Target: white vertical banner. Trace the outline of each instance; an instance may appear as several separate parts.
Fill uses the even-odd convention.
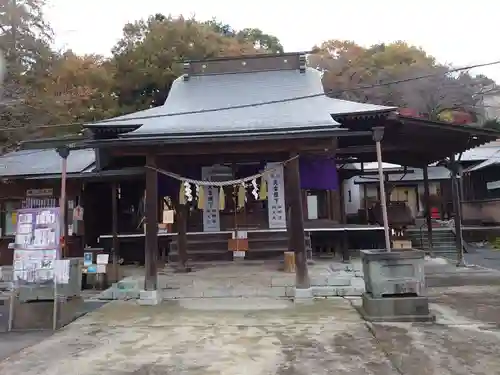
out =
[[[284,183],[284,169],[282,163],[267,163],[266,169],[274,168],[269,173],[267,178],[268,192],[268,207],[269,229],[286,228],[287,224],[286,217]]]
[[[203,232],[216,232],[220,231],[220,224],[219,201],[219,188],[212,186],[203,186],[204,192],[203,217]],[[202,167],[202,180],[206,181],[211,179],[212,167]]]

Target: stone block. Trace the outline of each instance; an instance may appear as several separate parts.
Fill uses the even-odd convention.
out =
[[[111,284],[114,286],[116,285],[116,288],[119,289],[139,289],[139,282],[136,280],[122,280],[115,284]]]
[[[283,287],[290,286],[295,286],[295,276],[277,276],[271,278],[270,286],[273,287],[278,286],[285,286]]]
[[[424,252],[415,250],[403,251],[394,251],[362,250],[361,254],[366,291],[374,296],[374,298],[397,294],[404,295],[412,294],[417,295],[424,295],[425,284],[424,265]]]
[[[354,277],[347,275],[341,275],[331,274],[327,276],[326,281],[326,285],[329,286],[347,286],[351,285],[351,279]]]
[[[162,297],[164,300],[168,300],[177,299],[181,298],[181,291],[178,289],[163,289],[162,292]]]
[[[328,285],[327,281],[328,275],[311,275],[310,278],[310,285],[315,286],[324,286]]]
[[[365,289],[365,283],[364,279],[355,277],[350,280],[350,285],[353,287],[357,288],[361,288]]]
[[[53,314],[54,302],[41,300],[29,302],[21,302],[15,298],[14,302],[12,326],[13,330],[24,330],[53,329]],[[80,298],[71,298],[63,300],[57,302],[57,328],[60,328],[68,324],[76,318],[78,311],[81,311],[84,301]]]
[[[365,293],[365,289],[364,286],[362,287],[351,287],[347,296],[361,296]]]
[[[364,292],[364,288],[358,288],[351,286],[347,286],[343,287],[336,287],[336,295],[340,297],[349,296],[361,296]]]
[[[99,294],[98,299],[103,300],[113,300],[114,298],[113,293],[113,289],[111,288],[108,289]]]
[[[232,289],[232,296],[235,297],[256,297],[260,293],[259,288],[242,285],[239,285],[239,286]],[[272,288],[267,288],[270,289]]]
[[[287,296],[286,291],[287,291],[287,287],[271,287],[269,291],[272,296],[275,297],[285,297]]]
[[[348,295],[348,287],[335,287],[334,289],[336,293],[337,296],[342,297]]]
[[[127,298],[127,291],[125,290],[115,289],[117,290],[113,290],[113,299],[116,300],[126,300]]]
[[[294,295],[294,302],[300,304],[309,304],[313,303],[313,299],[314,297],[312,288],[302,289],[304,288],[295,288]]]
[[[420,296],[416,297],[380,298],[374,298],[371,294],[365,293],[362,298],[362,306],[360,309],[361,314],[365,320],[369,321],[410,322],[434,321],[435,317],[431,314],[429,309],[428,298]]]
[[[136,290],[128,290],[130,291],[126,291],[126,295],[128,299],[136,299],[140,298],[140,291]]]
[[[225,297],[225,298],[229,297],[233,297],[232,289],[228,288],[211,288],[209,289],[205,289],[202,294],[203,297],[208,298],[221,298]]]
[[[317,286],[313,287],[313,295],[316,297],[330,297],[337,296],[337,288],[330,286]]]
[[[161,293],[157,290],[150,291],[142,290],[140,292],[140,296],[137,302],[140,305],[146,306],[150,306],[157,305],[161,303]]]

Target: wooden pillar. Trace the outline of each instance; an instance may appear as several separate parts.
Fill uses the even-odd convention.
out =
[[[363,183],[363,204],[364,212],[366,223],[370,222],[369,221],[368,207],[367,192],[367,184],[365,183]]]
[[[326,192],[326,196],[327,214],[327,219],[329,220],[333,220],[334,218],[333,209],[332,194],[332,190],[327,190]]]
[[[339,184],[339,190],[338,199],[340,202],[339,212],[340,216],[340,222],[344,227],[347,223],[346,213],[345,208],[345,197],[343,185],[343,180]],[[348,231],[344,229],[341,233],[340,243],[342,258],[343,262],[348,262],[350,259],[349,250]]]
[[[157,205],[158,189],[158,181],[157,172],[150,168],[146,168],[146,187],[145,210],[145,221],[146,225],[145,242],[145,290],[150,291],[157,290],[157,268],[158,240],[158,209]],[[146,160],[147,167],[156,167],[156,156],[153,154],[148,154]]]
[[[112,198],[111,196],[112,202],[112,256],[113,268],[114,276],[118,277],[118,271],[119,249],[118,226],[118,185],[115,181],[112,184]]]
[[[291,220],[292,214],[290,206],[290,195],[291,193],[289,187],[289,176],[288,169],[285,165],[284,174],[284,181],[285,203],[285,207],[287,227],[288,247],[287,251],[293,251],[293,244],[292,231],[290,230],[291,226]],[[295,262],[295,256],[294,258],[294,264]],[[294,269],[295,271],[295,266]]]
[[[423,169],[424,196],[424,207],[426,214],[426,219],[428,238],[429,252],[432,257],[434,256],[433,247],[433,232],[432,223],[431,208],[432,210],[430,199],[429,183],[428,174],[428,166],[426,165]]]
[[[290,213],[289,224],[287,230],[291,239],[292,248],[295,253],[296,275],[296,288],[301,289],[306,289],[310,288],[310,283],[307,266],[307,258],[305,242],[303,209],[302,202],[302,194],[300,186],[300,181],[299,158],[295,157],[286,166],[289,197],[289,209]],[[292,154],[292,156],[299,156],[296,154]]]
[[[179,262],[179,271],[186,272],[188,271],[187,262],[187,232],[188,210],[188,206],[185,204],[179,204],[177,212],[177,243]]]

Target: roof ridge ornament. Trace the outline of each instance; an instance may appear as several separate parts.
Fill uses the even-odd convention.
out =
[[[183,69],[184,75],[183,77],[184,81],[188,81],[190,79],[191,67],[191,66],[190,62],[185,62],[183,65]]]
[[[306,67],[307,59],[306,54],[300,54],[299,59],[299,69],[300,73],[305,73],[306,71]]]

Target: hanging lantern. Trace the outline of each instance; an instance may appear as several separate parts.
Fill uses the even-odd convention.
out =
[[[261,183],[259,193],[259,199],[262,200],[266,200],[267,198],[267,184],[266,177],[267,176],[263,175],[261,177]]]
[[[204,209],[205,193],[205,187],[203,186],[197,186],[197,195],[198,199],[197,206],[199,210],[203,210]]]
[[[242,208],[245,206],[246,190],[244,183],[243,183],[238,187],[237,204],[238,208]]]
[[[224,210],[225,208],[225,195],[223,187],[221,186],[219,189],[219,210]]]

